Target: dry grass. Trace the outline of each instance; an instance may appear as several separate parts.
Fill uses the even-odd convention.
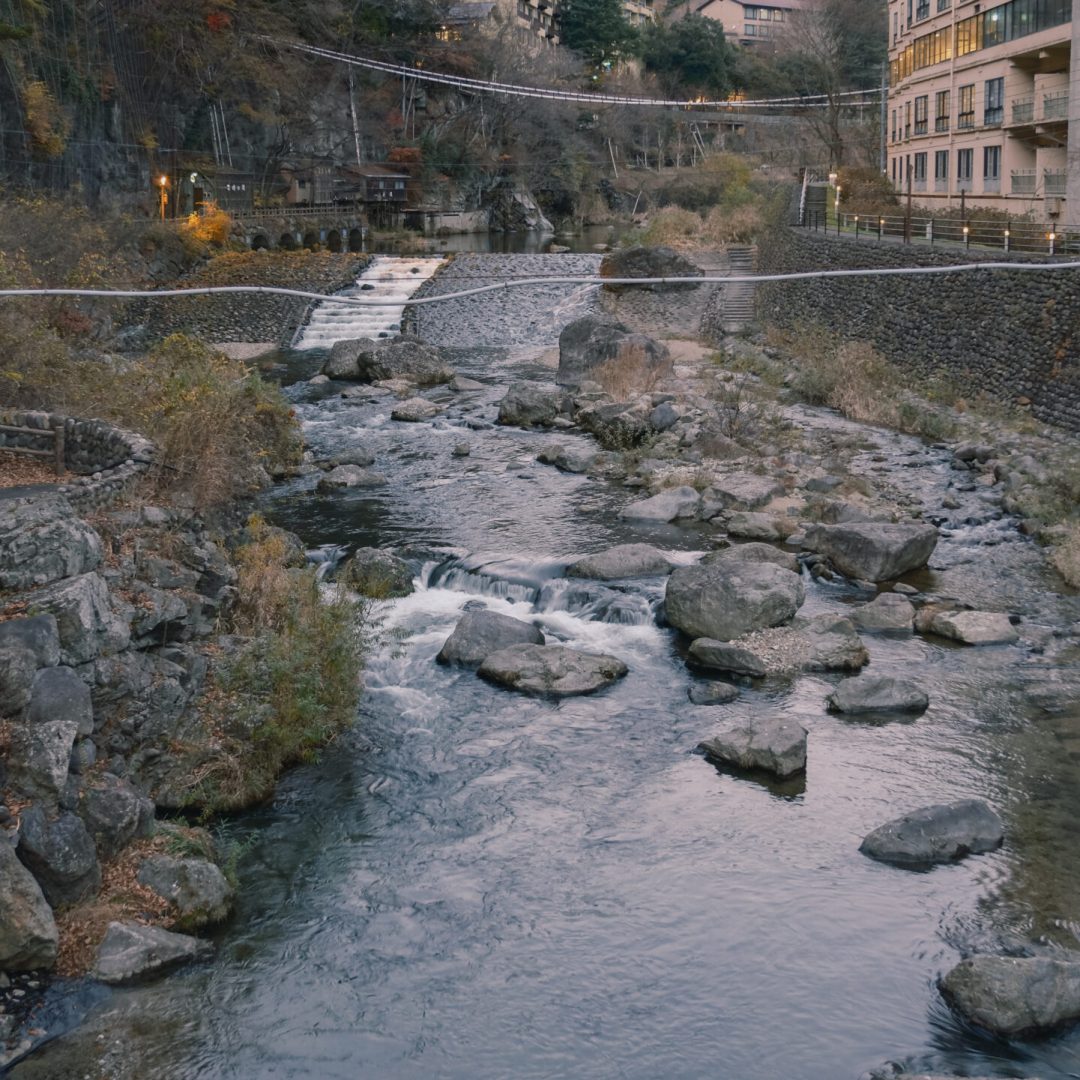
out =
[[[642,243],[652,246],[667,246],[684,252],[717,249],[733,243],[751,243],[765,225],[765,215],[760,200],[733,206],[713,205],[705,214],[675,206],[664,207],[653,214],[641,237]]]
[[[657,389],[664,379],[665,371],[650,362],[645,349],[639,344],[630,344],[622,347],[617,355],[589,372],[591,379],[599,384],[605,392],[617,401],[623,402],[638,394],[649,393]]]
[[[39,484],[55,484],[61,482],[61,478],[57,476],[55,469],[51,464],[44,464],[40,458],[18,454],[8,451],[0,451],[0,489]]]

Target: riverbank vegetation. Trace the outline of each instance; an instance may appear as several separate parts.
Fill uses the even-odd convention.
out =
[[[320,586],[314,569],[289,568],[286,539],[256,516],[248,522],[248,541],[235,552],[238,603],[230,618],[231,643],[215,661],[212,687],[202,701],[201,717],[213,750],[198,747],[184,798],[186,804],[207,814],[239,809],[269,797],[283,768],[315,758],[317,751],[353,724],[364,662],[378,626],[371,605],[346,590]]]

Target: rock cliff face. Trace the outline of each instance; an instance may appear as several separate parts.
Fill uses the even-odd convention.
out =
[[[0,730],[4,734],[0,784],[0,969],[14,971],[52,966],[56,959],[57,933],[53,912],[94,896],[102,885],[102,865],[154,829],[155,804],[173,807],[180,801],[175,775],[182,770],[180,754],[197,738],[193,704],[205,682],[218,618],[232,604],[236,574],[224,549],[210,536],[202,521],[185,511],[159,509],[98,511],[91,525],[55,489],[4,493],[0,551]]]

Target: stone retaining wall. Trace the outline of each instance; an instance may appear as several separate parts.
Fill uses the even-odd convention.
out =
[[[0,424],[35,429],[44,434],[0,432],[0,447],[24,447],[36,449],[52,449],[53,441],[43,433],[62,425],[65,435],[65,467],[77,476],[58,485],[56,490],[67,498],[78,511],[85,512],[107,505],[119,495],[154,463],[156,451],[152,443],[140,435],[117,428],[101,420],[72,418],[59,414],[39,411],[0,409]]]
[[[922,378],[945,376],[971,397],[982,392],[1000,401],[1029,403],[1035,417],[1070,431],[1080,431],[1080,271],[1062,270],[1052,273],[990,270],[951,275],[825,279],[765,284],[758,288],[757,313],[761,322],[791,329],[816,324],[848,340],[868,340],[896,365]],[[774,231],[760,243],[758,268],[763,274],[811,270],[943,265],[988,261],[1047,262],[1053,260],[1026,255],[1006,256],[1000,252],[942,251],[897,244],[826,236],[790,228]]]

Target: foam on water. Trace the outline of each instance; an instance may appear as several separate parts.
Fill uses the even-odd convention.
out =
[[[396,306],[365,308],[327,301],[315,308],[308,323],[301,331],[295,344],[296,349],[330,348],[337,341],[361,338],[379,339],[392,336],[400,331],[401,319],[406,303],[443,262],[438,258],[414,258],[377,256],[357,280],[355,285],[342,291],[339,295],[394,301]],[[365,284],[373,287],[365,290]]]

